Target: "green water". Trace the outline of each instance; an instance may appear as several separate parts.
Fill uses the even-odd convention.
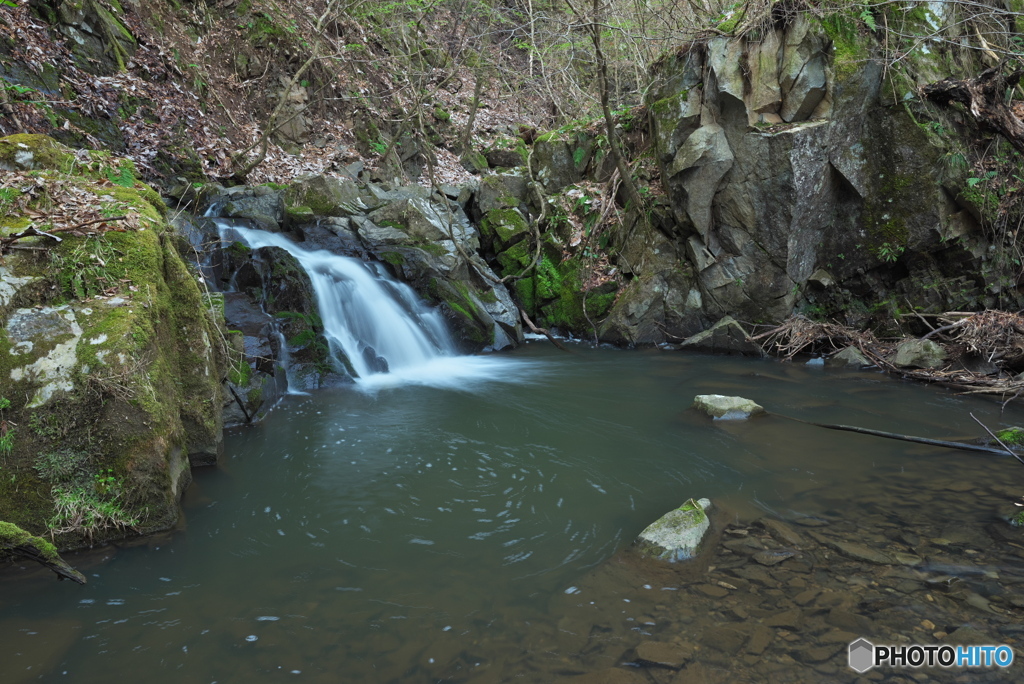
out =
[[[644,526],[690,497],[711,497],[737,521],[770,512],[785,518],[837,511],[888,478],[910,477],[924,488],[936,472],[956,480],[1018,473],[1005,461],[825,430],[768,417],[742,422],[713,422],[686,410],[696,393],[741,394],[774,411],[820,422],[839,422],[942,439],[979,433],[968,411],[994,426],[1024,423],[1018,408],[1000,414],[998,403],[904,382],[871,372],[851,372],[766,361],[673,353],[578,349],[570,355],[534,342],[506,357],[519,383],[483,383],[466,392],[407,386],[370,395],[341,388],[288,398],[262,425],[229,433],[221,466],[198,472],[184,502],[185,528],[139,545],[68,556],[90,579],[86,587],[54,582],[47,573],[10,569],[0,578],[0,681],[103,682],[437,682],[549,681],[598,666],[615,667],[622,654],[657,627],[653,614],[679,600],[677,568],[620,563],[622,552]],[[622,615],[603,622],[602,649],[582,658],[579,629],[567,623],[570,605]],[[989,509],[967,507],[959,515],[983,517]]]

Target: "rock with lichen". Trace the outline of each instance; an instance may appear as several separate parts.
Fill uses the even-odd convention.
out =
[[[705,498],[697,500],[691,498],[678,508],[668,512],[641,532],[634,544],[638,551],[644,556],[671,561],[687,560],[697,555],[700,550],[702,541],[710,528],[710,521],[705,511],[712,505],[710,500]]]

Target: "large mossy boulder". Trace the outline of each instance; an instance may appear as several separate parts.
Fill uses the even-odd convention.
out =
[[[103,153],[76,154],[42,136],[14,136],[0,140],[1,236],[23,230],[29,223],[63,238],[33,237],[19,241],[36,249],[12,251],[5,256],[5,293],[0,305],[0,417],[11,426],[0,491],[0,517],[36,534],[52,534],[63,547],[169,528],[179,520],[178,499],[190,480],[190,457],[209,462],[221,449],[222,380],[227,367],[221,311],[201,290],[194,275],[176,249],[178,242],[164,216],[164,205],[150,188],[135,180],[133,166]],[[120,218],[65,230],[103,216]]]

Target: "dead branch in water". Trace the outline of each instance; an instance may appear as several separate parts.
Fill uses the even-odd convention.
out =
[[[546,329],[537,327],[521,307],[519,310],[522,319],[532,333],[539,334],[543,334],[550,342],[563,351],[570,351],[563,345]]]

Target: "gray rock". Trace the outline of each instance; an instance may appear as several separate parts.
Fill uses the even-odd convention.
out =
[[[248,219],[256,223],[259,228],[273,232],[279,230],[285,216],[285,205],[282,193],[266,186],[238,186],[225,191],[225,201],[221,213],[223,217]]]
[[[896,367],[913,368],[938,368],[944,365],[946,361],[946,352],[941,346],[931,340],[911,339],[898,344],[895,356],[890,360]]]
[[[712,394],[710,395],[699,395],[695,397],[692,407],[713,418],[736,419],[743,419],[764,412],[764,408],[751,400],[740,397]]]
[[[831,365],[853,367],[859,368],[872,365],[871,363],[856,347],[848,346],[828,359],[827,363]]]
[[[640,553],[646,556],[672,561],[686,560],[694,557],[699,551],[705,535],[710,527],[710,522],[705,511],[712,506],[709,499],[690,499],[679,508],[669,512],[650,525],[641,532],[635,543]]]
[[[691,134],[677,152],[667,171],[673,187],[679,194],[687,214],[697,231],[702,235],[707,235],[711,227],[711,206],[720,183],[733,164],[734,158],[723,128],[717,124],[707,124]]]

